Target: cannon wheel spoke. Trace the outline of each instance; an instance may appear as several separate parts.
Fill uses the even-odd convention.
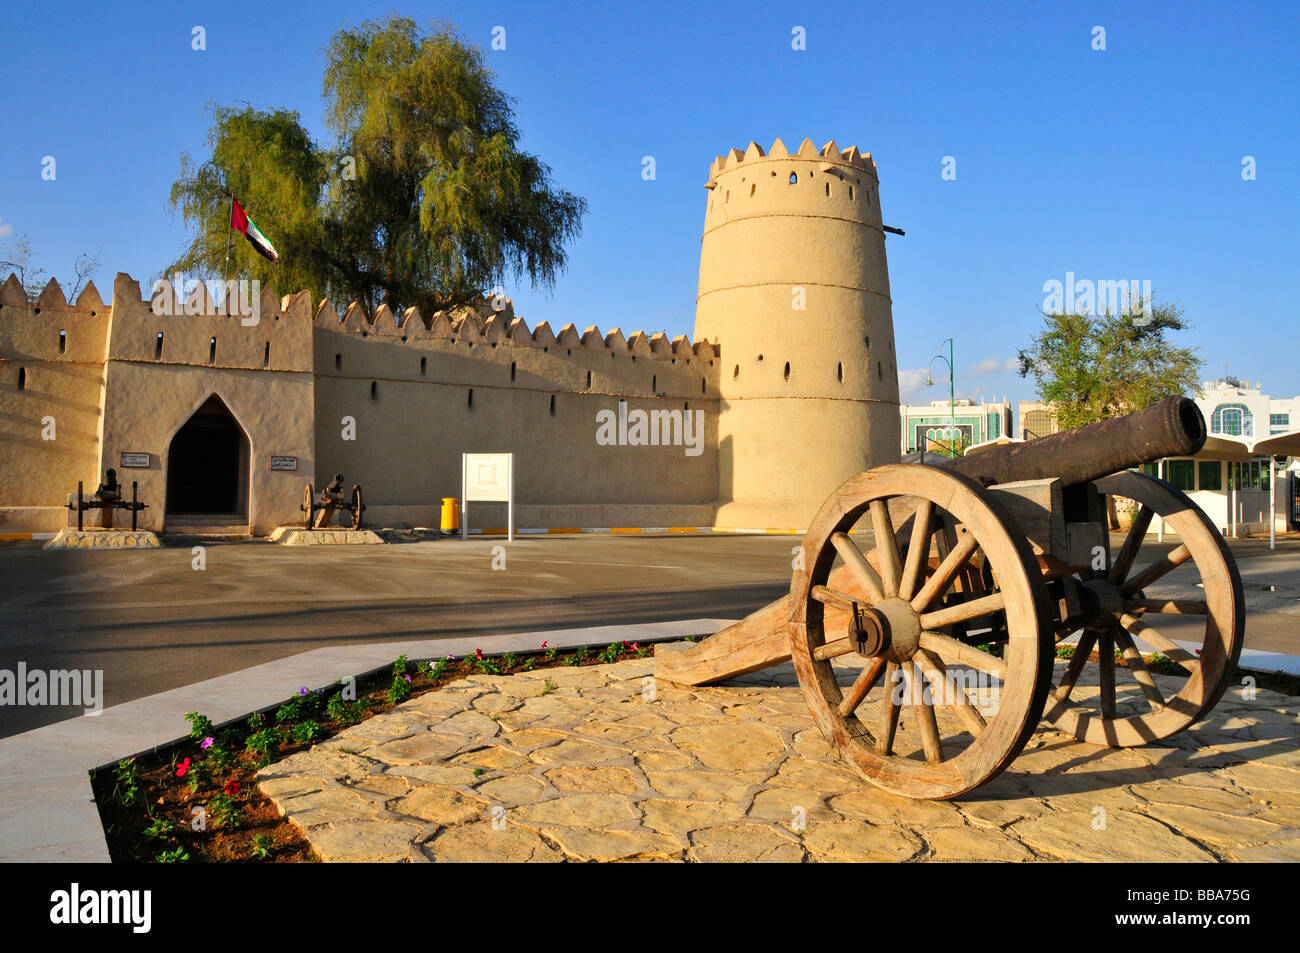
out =
[[[884,584],[880,576],[867,560],[861,551],[845,532],[837,532],[831,536],[831,542],[860,586],[865,590],[871,602],[876,603],[884,600]]]
[[[876,548],[883,584],[883,593],[886,598],[893,598],[898,595],[901,575],[901,559],[893,526],[889,514],[886,502],[882,499],[871,501],[870,511]]]
[[[912,532],[898,594],[900,598],[910,601],[916,594],[917,586],[925,570],[928,566],[933,528],[934,503],[927,499],[921,499],[914,516]]]

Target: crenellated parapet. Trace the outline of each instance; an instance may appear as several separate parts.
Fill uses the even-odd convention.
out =
[[[34,301],[30,300],[15,274],[10,274],[0,288],[0,359],[20,362],[102,363],[112,307],[106,306],[93,282],[89,282],[80,291],[74,303],[69,303],[58,281],[52,277]]]
[[[447,341],[475,345],[573,349],[666,360],[701,357],[712,360],[719,356],[719,345],[704,340],[692,342],[684,335],[670,341],[665,334],[636,331],[626,337],[619,327],[603,333],[596,324],[579,331],[573,323],[565,324],[557,334],[545,320],[531,330],[525,319],[515,316],[512,301],[507,298],[499,309],[493,307],[494,298],[490,295],[472,305],[455,309],[437,311],[427,318],[414,306],[397,315],[385,304],[369,315],[358,301],[350,302],[341,315],[329,299],[322,300],[313,311],[312,324],[319,329],[382,341],[421,342]]]
[[[870,153],[861,153],[856,146],[841,150],[833,138],[818,149],[810,138],[805,138],[797,150],[792,154],[778,137],[767,152],[755,142],[751,141],[745,151],[733,148],[724,156],[717,156],[710,167],[710,183],[721,173],[738,168],[741,164],[748,163],[748,168],[755,168],[757,163],[787,160],[792,158],[816,162],[822,171],[831,172],[837,165],[878,177],[875,163]]]

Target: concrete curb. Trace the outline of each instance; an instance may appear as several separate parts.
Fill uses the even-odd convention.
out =
[[[334,684],[347,675],[359,677],[389,665],[403,653],[413,660],[468,655],[480,647],[494,655],[536,651],[544,640],[559,648],[606,645],[616,641],[673,641],[692,635],[710,635],[736,620],[696,619],[667,622],[591,627],[442,640],[418,640],[317,649],[114,706],[97,715],[74,718],[0,740],[0,862],[108,862],[110,858],[87,772],[93,767],[107,765],[186,737],[184,713],[200,710],[219,725],[277,705],[305,685],[313,689]]]

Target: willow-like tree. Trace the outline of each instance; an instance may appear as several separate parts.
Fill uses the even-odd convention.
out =
[[[467,44],[451,28],[437,26],[423,33],[411,19],[396,16],[336,32],[327,48],[324,90],[326,124],[336,140],[329,149],[314,143],[293,111],[214,106],[209,158],[199,165],[185,155],[171,194],[172,207],[196,233],[182,255],[168,269],[203,277],[254,277],[283,291],[309,288],[340,303],[358,299],[369,311],[386,302],[396,311],[415,304],[425,313],[469,301],[494,285],[525,278],[534,286],[551,287],[567,265],[565,245],[579,234],[586,201],[554,185],[547,165],[519,148],[511,98],[497,88],[480,50]],[[232,193],[277,248],[280,263],[266,261],[228,228]]]
[[[1043,327],[1029,347],[1019,351],[1020,376],[1033,376],[1039,399],[1051,404],[1063,430],[1148,408],[1169,396],[1194,393],[1202,364],[1196,348],[1176,345],[1169,339],[1172,333],[1190,329],[1182,310],[1171,304],[1151,304],[1139,298],[1126,303],[1119,314],[1046,313]]]

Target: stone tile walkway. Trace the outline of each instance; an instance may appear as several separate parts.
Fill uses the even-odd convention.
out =
[[[552,669],[514,676],[474,676],[417,698],[259,772],[260,785],[328,861],[1002,861],[1300,861],[1300,707],[1296,699],[1262,690],[1250,701],[1234,686],[1207,720],[1172,738],[1140,749],[1112,750],[1091,747],[1044,726],[1006,773],[958,802],[911,801],[876,790],[832,755],[811,720],[789,664],[716,686],[690,689],[653,679],[653,659],[590,667]]]

